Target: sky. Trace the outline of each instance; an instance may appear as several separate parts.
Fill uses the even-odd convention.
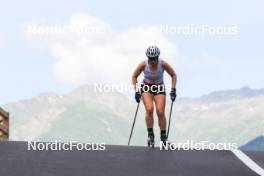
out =
[[[264,88],[263,68],[264,64],[263,44],[264,34],[264,16],[262,8],[264,4],[261,0],[243,1],[233,0],[211,1],[207,0],[197,1],[193,0],[179,1],[172,0],[166,1],[123,1],[119,0],[107,1],[100,0],[94,1],[86,0],[64,1],[60,0],[54,1],[49,0],[41,1],[27,0],[23,1],[7,1],[2,3],[0,7],[0,18],[1,22],[0,35],[0,61],[1,65],[0,74],[1,83],[0,104],[30,98],[42,92],[55,92],[59,94],[64,94],[83,84],[105,83],[110,84],[130,83],[131,74],[139,62],[145,59],[144,51],[148,45],[157,45],[161,50],[161,58],[167,61],[176,70],[178,77],[177,91],[180,97],[197,97],[216,90],[235,89],[245,86],[253,88]],[[186,27],[191,25],[198,28],[202,26],[212,31],[198,34],[187,34]],[[55,32],[50,29],[55,26],[70,27],[81,29],[88,29],[88,31]],[[216,33],[215,29],[224,29],[226,33]],[[29,27],[35,27],[39,33],[35,32]],[[166,74],[166,82],[169,82],[169,78]],[[46,34],[42,29],[49,30]],[[179,33],[174,33],[176,28]],[[171,30],[166,32],[166,28]]]

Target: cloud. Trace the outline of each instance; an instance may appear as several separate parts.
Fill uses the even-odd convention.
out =
[[[167,39],[160,31],[158,27],[152,26],[141,26],[118,33],[106,22],[96,17],[84,13],[80,14],[76,14],[71,16],[69,23],[64,25],[69,29],[83,29],[70,32],[53,32],[47,35],[45,32],[37,38],[46,40],[52,52],[56,60],[54,67],[54,72],[56,77],[60,82],[74,84],[101,82],[108,83],[123,83],[130,82],[130,78],[133,70],[141,60],[145,60],[145,50],[150,45],[157,45],[161,50],[161,57],[166,59],[172,64],[177,63],[178,59],[181,57],[176,45]],[[31,35],[32,38],[37,37]]]
[[[196,57],[191,57],[183,55],[179,50],[176,44],[169,40],[160,30],[160,26],[154,26],[142,25],[120,32],[115,31],[107,22],[94,16],[84,13],[79,13],[71,16],[68,23],[64,24],[46,24],[38,25],[42,29],[34,28],[33,32],[27,32],[27,38],[34,41],[33,43],[38,43],[43,44],[49,47],[55,59],[53,69],[55,77],[59,82],[73,85],[101,83],[118,84],[131,84],[131,74],[140,61],[146,59],[145,54],[146,48],[150,45],[157,45],[161,50],[161,57],[167,61],[175,68],[178,75],[180,94],[182,90],[189,92],[188,94],[199,91],[204,93],[210,91],[210,86],[205,90],[204,86],[214,82],[216,77],[220,78],[224,75],[221,70],[219,58],[213,57],[205,51]],[[170,84],[170,77],[165,76],[165,83]],[[194,84],[196,87],[196,91],[193,91]],[[32,23],[31,26],[37,25]],[[189,80],[183,82],[182,80]]]

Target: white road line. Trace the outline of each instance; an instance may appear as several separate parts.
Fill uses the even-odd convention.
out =
[[[262,168],[250,158],[244,153],[242,151],[238,150],[231,150],[234,154],[235,155],[247,166],[252,170],[261,176],[264,176],[264,169]]]

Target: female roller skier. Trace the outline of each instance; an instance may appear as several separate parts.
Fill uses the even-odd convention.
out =
[[[160,137],[161,141],[165,144],[167,140],[166,131],[165,103],[166,98],[166,94],[165,87],[163,79],[164,70],[171,76],[171,80],[172,86],[170,94],[171,100],[174,102],[177,96],[176,91],[176,87],[177,77],[175,72],[173,68],[165,61],[159,58],[160,52],[159,48],[155,46],[151,46],[147,48],[146,53],[145,53],[148,59],[140,63],[135,70],[132,76],[132,82],[135,89],[135,98],[137,103],[139,103],[142,95],[145,108],[145,118],[148,134],[148,146],[154,147],[154,138],[153,123],[154,125],[153,114],[154,109],[153,102],[154,102],[159,124],[160,130]],[[143,84],[138,84],[137,79],[141,72],[145,73],[144,74]]]

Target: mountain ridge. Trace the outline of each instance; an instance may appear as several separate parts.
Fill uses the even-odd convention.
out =
[[[259,135],[261,136],[258,136],[255,138],[249,141],[245,144],[240,147],[240,149],[245,150],[249,150],[253,151],[251,150],[258,151],[264,151],[264,135]]]
[[[199,98],[206,101],[220,101],[227,100],[238,99],[254,97],[262,95],[264,95],[264,88],[260,89],[253,89],[249,88],[251,87],[245,86],[239,89],[235,89],[223,90],[215,91],[205,95],[203,95]]]
[[[71,140],[75,140],[83,142],[105,142],[109,144],[116,144],[125,145],[127,141],[136,107],[136,103],[121,93],[95,93],[91,91],[91,86],[81,86],[67,94],[59,95],[52,93],[48,93],[40,94],[30,99],[4,105],[3,107],[11,113],[10,125],[10,132],[11,140],[33,140],[52,141],[57,139],[61,139],[65,141]],[[170,139],[174,141],[180,142],[192,139],[197,142],[204,140],[215,142],[236,142],[240,145],[257,136],[264,133],[263,129],[264,121],[264,95],[236,100],[232,99],[208,101],[201,99],[178,99],[175,103],[172,116],[171,133]],[[132,144],[141,145],[145,145],[146,135],[146,129],[144,119],[144,108],[141,102],[132,140]],[[159,134],[156,114],[154,114],[155,118],[155,134]],[[168,118],[170,100],[167,96],[166,114]],[[156,135],[156,140],[159,140],[158,135]]]

